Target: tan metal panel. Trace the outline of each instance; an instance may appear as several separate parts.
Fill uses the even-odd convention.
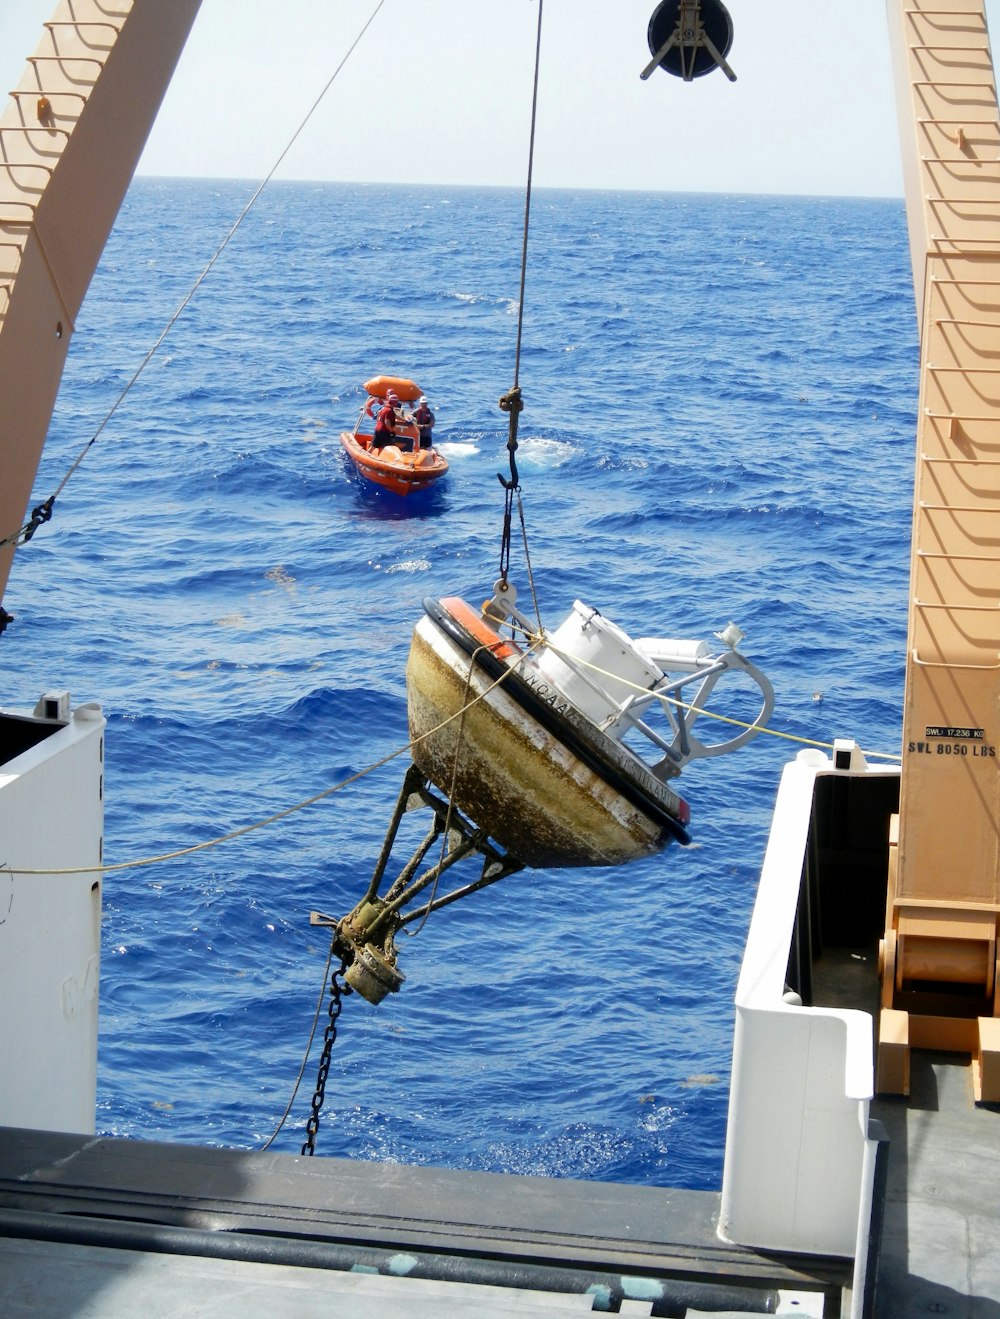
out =
[[[1000,132],[995,82],[982,1],[892,0],[889,12],[902,114],[912,125],[906,162],[907,204],[921,335],[920,379],[897,864],[890,866],[884,951],[883,1017],[890,1023],[897,1011],[911,1012],[909,1031],[883,1042],[879,1073],[904,1078],[905,1069],[888,1061],[902,1047],[978,1050],[979,1033],[961,989],[971,989],[989,1016],[995,997],[996,929],[1000,906],[1000,288]],[[929,1011],[918,1000],[929,984],[938,985],[939,1006]],[[956,1024],[948,1014],[949,995],[954,999]]]
[[[63,0],[50,21],[0,121],[0,541],[14,534],[23,524],[76,317],[201,0],[119,0],[112,4],[88,0]],[[0,597],[5,588],[14,549],[0,547]]]

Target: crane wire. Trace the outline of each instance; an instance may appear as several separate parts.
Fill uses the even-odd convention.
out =
[[[509,571],[514,501],[516,497],[521,525],[528,576],[538,629],[542,632],[542,624],[528,550],[519,475],[516,462],[518,418],[524,406],[520,386],[520,363],[523,335],[525,297],[537,113],[544,0],[538,0],[538,6],[527,171],[522,239],[513,386],[499,400],[500,409],[510,414],[507,445],[510,475],[508,479],[497,473],[505,492],[500,555],[500,581],[506,585]]]
[[[544,0],[540,0],[537,25],[528,160],[523,228],[517,328],[514,370],[514,389],[519,387],[519,370],[522,342],[524,299],[526,280],[534,154],[536,128],[542,28]]]

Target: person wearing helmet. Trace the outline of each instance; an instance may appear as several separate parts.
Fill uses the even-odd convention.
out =
[[[398,399],[394,391],[390,390],[386,395],[385,401],[376,416],[374,434],[371,445],[373,450],[380,450],[387,445],[396,442],[395,426],[396,422],[396,414],[395,410],[398,403]]]
[[[435,417],[428,404],[426,397],[421,396],[418,405],[413,414],[413,421],[417,424],[419,431],[419,448],[430,448],[432,444],[432,430],[435,423]]]

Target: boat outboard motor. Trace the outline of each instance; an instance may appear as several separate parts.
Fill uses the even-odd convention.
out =
[[[662,0],[651,16],[647,34],[648,44],[652,59],[640,76],[644,81],[659,67],[688,81],[711,72],[718,66],[732,82],[737,77],[725,60],[733,40],[733,25],[730,15],[720,0]]]

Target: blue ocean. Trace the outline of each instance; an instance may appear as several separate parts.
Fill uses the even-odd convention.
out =
[[[344,915],[366,890],[408,762],[405,669],[410,636],[428,595],[485,599],[499,574],[509,420],[497,401],[514,383],[524,197],[518,190],[275,183],[265,189],[112,416],[110,410],[254,193],[252,183],[141,178],[133,184],[80,317],[35,493],[46,499],[96,433],[46,526],[18,554],[4,605],[17,616],[0,643],[22,707],[53,687],[102,704],[107,717],[105,861],[136,864],[104,877],[98,1131],[130,1137],[299,1152],[317,1077],[329,940],[309,912]],[[404,988],[375,1008],[354,994],[343,999],[316,1146],[318,1155],[705,1189],[719,1187],[729,1084],[734,992],[781,767],[805,745],[851,736],[871,752],[899,753],[917,382],[916,326],[902,201],[535,190],[525,276],[517,459],[530,565],[543,622],[554,628],[580,598],[633,635],[708,639],[732,620],[777,692],[770,734],[730,756],[692,762],[678,784],[691,808],[693,845],[623,867],[521,872],[436,914],[400,947]],[[450,472],[438,487],[407,499],[363,487],[338,443],[357,418],[365,380],[381,372],[415,378],[429,398]],[[530,601],[528,566],[516,517],[509,578]],[[273,822],[173,860],[154,860],[279,816]]]

